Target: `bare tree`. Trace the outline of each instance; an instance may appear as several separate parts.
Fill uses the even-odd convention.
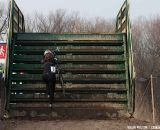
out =
[[[142,18],[138,18],[134,23],[132,27],[133,33],[132,32],[133,40],[133,44],[135,57],[134,57],[136,69],[137,75],[141,77],[148,77],[151,75],[149,74],[159,75],[160,71],[160,67],[159,69],[160,63],[160,36],[159,38],[160,32],[160,17],[158,16],[156,17],[155,17],[147,19],[143,17]]]
[[[5,33],[7,29],[7,21],[8,23],[7,10],[3,7],[5,7],[4,4],[5,3],[0,2],[0,39],[2,39],[2,33]]]
[[[49,15],[44,15],[40,13],[35,13],[35,15],[31,17],[29,16],[26,17],[26,31],[29,32],[42,32],[59,33],[57,34],[66,33],[109,33],[114,32],[114,20],[107,20],[100,18],[91,18],[89,19],[80,17],[78,12],[73,12],[70,14],[68,14],[66,10],[60,9],[59,9],[54,12],[50,12]]]
[[[97,17],[93,19],[92,22],[92,28],[91,32],[94,33],[113,33],[114,31],[114,26],[115,20],[110,19],[108,20],[107,20],[103,18]]]
[[[151,53],[149,53],[152,60],[152,64],[151,62],[152,67],[152,71],[151,73],[155,75],[158,75],[160,72],[160,67],[159,69],[160,63],[160,43],[159,45],[160,41],[160,17],[158,16],[153,18],[149,21],[148,20],[148,25],[147,29],[148,35],[148,40],[149,46],[148,51]]]
[[[81,19],[78,12],[73,12],[72,15],[68,15],[66,18],[66,28],[65,32],[72,33],[80,33],[81,28],[80,30],[81,26]]]
[[[28,32],[35,32],[36,28],[35,19],[33,21],[33,17],[30,17],[28,14],[25,18],[25,30]],[[37,32],[38,32],[38,31],[37,30]]]
[[[138,20],[135,20],[133,25],[132,28],[132,35],[133,45],[134,55],[135,53],[134,58],[136,71],[137,75],[141,77],[145,77],[146,76],[146,72],[145,69],[146,69],[148,64],[147,59],[148,61],[147,56],[148,56],[147,53],[148,48],[147,43],[148,45],[146,38],[147,38],[145,34],[146,32],[146,25],[145,27],[146,20],[143,18],[138,18]]]

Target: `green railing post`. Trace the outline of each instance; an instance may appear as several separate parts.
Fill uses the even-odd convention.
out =
[[[7,47],[6,56],[5,71],[5,79],[6,95],[6,104],[5,109],[8,110],[9,110],[9,106],[10,94],[10,88],[11,82],[9,81],[11,81],[10,77],[11,73],[11,66],[9,66],[13,63],[11,63],[11,59],[12,53],[11,55],[12,49],[12,45],[11,47],[12,42],[13,30],[13,22],[12,24],[13,18],[13,14],[14,0],[10,0],[10,6],[9,19],[8,24],[9,24],[8,28],[8,32],[7,36],[8,34]]]
[[[127,52],[128,58],[127,56],[128,64],[128,71],[129,87],[129,100],[128,98],[130,106],[128,109],[129,112],[132,113],[134,112],[134,85],[135,75],[133,59],[133,51],[132,47],[131,30],[131,26],[129,14],[130,7],[129,0],[125,0],[125,1],[120,10],[117,16],[116,25],[116,32],[126,33]],[[124,19],[124,21],[122,17],[126,17]],[[126,25],[123,25],[124,24]]]

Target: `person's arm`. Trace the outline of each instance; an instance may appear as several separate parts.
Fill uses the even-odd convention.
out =
[[[41,61],[42,65],[45,61],[45,57],[44,55]]]
[[[58,74],[60,70],[58,60],[56,57],[52,60],[54,60],[54,63],[56,67],[57,71]]]

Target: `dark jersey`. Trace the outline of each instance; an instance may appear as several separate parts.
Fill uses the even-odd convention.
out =
[[[56,71],[56,67],[57,63],[56,59],[51,60],[53,61],[48,61],[44,62],[43,67],[43,74],[52,73],[54,73],[55,75]]]

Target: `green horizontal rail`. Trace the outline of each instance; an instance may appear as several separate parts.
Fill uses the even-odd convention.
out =
[[[58,53],[58,52],[60,53],[62,51],[66,51],[64,52],[71,51],[78,51],[82,52],[81,51],[87,52],[90,51],[88,52],[92,51],[90,52],[95,51],[116,51],[114,52],[124,51],[124,47],[122,46],[113,46],[115,45],[111,46],[85,46],[85,43],[84,46],[68,46],[70,45],[63,46],[49,46],[46,42],[46,46],[42,46],[38,45],[37,47],[37,45],[35,46],[31,45],[33,46],[27,45],[15,45],[15,51],[21,51],[19,50],[26,51],[43,51],[47,49],[49,49]],[[98,42],[97,44],[102,44]],[[58,50],[56,50],[57,48],[58,47]]]
[[[127,101],[127,99],[125,98],[123,99],[93,99],[95,100],[89,99],[55,99],[54,102],[66,102],[64,103],[69,102],[77,102],[75,103],[82,102],[80,103],[89,102],[122,102],[126,103]],[[39,102],[49,102],[49,99],[45,98],[47,99],[42,98],[40,99],[41,98],[33,99],[28,99],[30,98],[24,99],[26,98],[22,99],[17,99],[13,98],[15,99],[12,98],[10,102],[13,103],[24,103]]]
[[[54,34],[54,35],[50,33],[26,33],[28,34],[24,33],[19,33],[14,35],[15,39],[15,40],[19,41],[20,40],[24,41],[22,40],[38,41],[52,41],[50,40],[59,41],[89,41],[93,40],[91,41],[102,40],[100,41],[105,40],[111,41],[115,40],[119,40],[123,41],[123,37],[124,35],[123,33],[117,34]]]
[[[103,88],[105,87],[101,88],[103,87],[95,88],[96,87],[89,88],[80,87],[76,88],[65,88],[65,92],[68,93],[84,94],[90,94],[88,93],[95,94],[99,94],[99,93],[103,94],[112,93],[110,92],[115,93],[126,93],[127,89],[125,88]],[[29,93],[33,94],[34,93],[44,93],[46,92],[46,88],[35,88],[33,83],[32,85],[32,89],[30,85],[29,88],[24,87],[26,88],[24,88],[23,84],[20,85],[19,83],[18,85],[14,85],[14,87],[11,87],[11,92],[15,93],[13,92],[19,93],[17,92]],[[62,89],[57,88],[55,91],[56,93],[59,92],[61,93],[62,91]]]
[[[85,90],[86,88],[86,90],[89,89],[93,89],[93,88],[98,90],[99,89],[118,89],[123,88],[121,89],[126,89],[126,88],[125,84],[105,84],[107,85],[103,84],[105,85],[93,84],[93,85],[91,84],[86,86],[79,84],[76,85],[78,86],[71,86],[68,84],[66,84],[65,88],[68,89],[66,88],[71,89],[80,89],[78,88],[82,89],[81,88]],[[20,83],[12,84],[11,87],[14,88],[18,88],[23,86],[24,89],[27,88],[25,89],[32,88],[30,89],[35,88],[35,89],[38,88],[36,89],[42,88],[46,88],[46,86],[45,82],[41,83],[43,82],[35,82],[31,83],[25,83],[27,84],[23,83],[24,84]],[[60,86],[57,85],[56,88],[58,89]]]
[[[36,45],[40,46],[44,46],[48,45],[46,46],[52,46],[50,47],[55,46],[53,47],[58,46],[122,46],[123,44],[123,42],[121,41],[16,41],[15,45],[31,46],[38,46]]]
[[[80,60],[74,59],[76,60],[72,59],[67,59],[69,60],[60,60],[60,64],[70,64],[68,63],[73,64],[124,64],[125,62],[125,60],[97,60],[99,59],[95,60],[87,60],[81,59],[83,60],[79,59]],[[37,59],[31,58],[26,59],[28,58],[25,59],[20,57],[15,57],[13,62],[16,63],[29,63],[34,64],[41,63],[40,57],[39,59],[35,58]]]
[[[102,78],[94,77],[84,77],[86,78],[81,77],[75,78],[73,77],[69,78],[65,78],[64,76],[64,83],[82,84],[107,84],[114,83],[112,84],[117,83],[125,83],[126,81],[126,79],[125,78],[121,78],[126,76],[121,76],[123,77],[117,78],[104,78],[100,77]],[[24,75],[18,74],[20,75],[16,74],[18,75],[12,75],[12,82],[20,82],[27,83],[38,82],[42,82],[43,84],[42,75],[34,74],[36,75]],[[118,76],[116,75],[115,75],[116,77]],[[111,76],[113,76],[112,74]]]
[[[105,60],[103,61],[108,60],[113,60],[117,59],[119,60],[124,59],[124,55],[119,55],[115,56],[117,55],[113,56],[109,55],[97,56],[95,54],[96,57],[91,56],[93,55],[81,56],[67,55],[65,56],[58,56],[56,57],[60,60],[93,60],[91,59],[96,60]],[[16,55],[15,54],[14,59],[18,60],[16,59],[26,60],[30,60],[28,59],[34,60],[32,59],[41,61],[43,59],[43,55]]]
[[[78,49],[80,50],[66,50],[56,51],[54,52],[58,55],[65,55],[69,54],[76,55],[123,55],[124,53],[124,51],[110,50],[103,50],[105,49],[101,50],[95,50],[97,49],[93,50],[82,50]],[[34,54],[39,55],[43,54],[46,49],[40,50],[34,50],[30,48],[26,49],[24,48],[26,47],[16,47],[15,50],[15,54],[23,54],[32,55]]]
[[[64,103],[65,102],[60,102],[58,103],[59,102],[55,103],[54,108],[60,110],[60,109],[63,110],[67,110],[69,109],[74,110],[81,109],[85,110],[83,109],[95,110],[99,109],[101,111],[103,109],[107,110],[111,110],[113,109],[118,111],[121,110],[126,110],[127,108],[127,104],[122,102],[117,102],[119,103],[113,102],[112,102],[112,106],[110,106],[111,103],[107,102],[102,103],[104,102],[99,103],[93,102],[87,103],[89,102],[84,102],[82,106],[82,103],[78,103],[74,102],[74,105],[72,102],[68,102]],[[48,108],[50,108],[48,104],[49,103],[36,103],[36,105],[33,105],[33,103],[22,104],[20,103],[13,103],[9,105],[12,110],[21,110],[25,111],[32,110],[30,111],[36,110],[44,112],[44,110],[47,110],[48,112]],[[102,107],[97,107],[100,106]]]
[[[123,62],[124,56],[125,55],[110,56],[112,55],[104,56],[96,56],[88,55],[85,57],[83,56],[79,57],[81,56],[67,55],[69,56],[65,55],[67,56],[58,56],[56,57],[60,60],[58,61],[74,61],[72,62],[77,61],[98,61],[96,62],[103,61],[117,61],[122,60]],[[14,55],[14,59],[12,59],[16,62],[21,61],[21,62],[25,61],[23,62],[28,61],[39,62],[43,59],[43,55]]]
[[[80,74],[65,74],[63,75],[64,79],[71,78],[77,78],[77,80],[80,78],[84,78],[92,80],[93,79],[101,79],[99,80],[104,79],[105,81],[108,77],[108,79],[111,78],[109,79],[116,78],[124,78],[125,76],[125,74],[123,73],[118,75],[116,74],[107,74],[104,78],[104,74],[84,74],[86,75]],[[17,80],[15,79],[20,80],[22,80],[20,79],[25,80],[42,80],[42,74],[24,74],[20,73],[22,74],[12,74],[12,80]]]
[[[104,70],[124,70],[125,68],[125,64],[103,64],[99,65],[95,64],[92,64],[92,66],[87,64],[82,65],[80,64],[76,65],[72,64],[62,64],[61,67],[62,70],[75,69],[90,69],[97,70],[95,69]],[[43,64],[27,64],[15,63],[17,64],[13,64],[13,69],[17,69],[15,70],[22,69],[20,70],[27,69],[35,69],[33,70],[39,69],[43,69]]]
[[[86,69],[80,68],[78,69],[65,69],[61,70],[63,74],[69,73],[76,74],[120,74],[125,73],[125,70],[115,70],[101,69],[96,68],[98,69]],[[38,69],[32,68],[34,69],[30,68],[25,68],[17,69],[19,68],[15,69],[13,67],[12,71],[14,72],[18,72],[21,73],[19,72],[28,73],[42,74],[43,73],[43,69]]]

